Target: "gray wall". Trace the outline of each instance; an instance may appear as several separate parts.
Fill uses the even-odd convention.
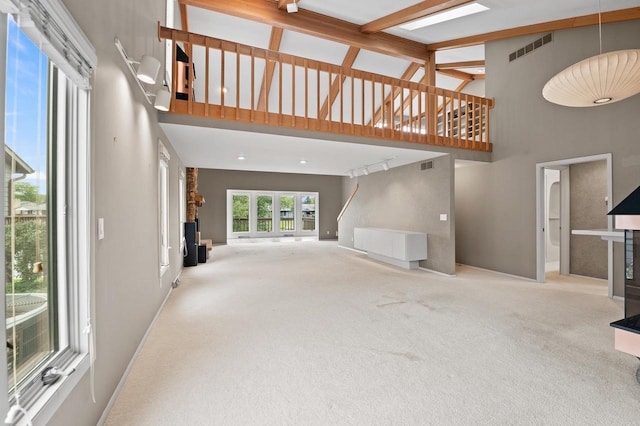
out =
[[[198,192],[204,195],[206,202],[204,206],[198,209],[202,238],[213,239],[214,243],[225,243],[227,238],[227,189],[302,192],[306,191],[319,193],[319,239],[335,239],[338,228],[336,220],[341,208],[341,176],[323,176],[303,174],[271,173],[225,170],[199,169],[198,182]]]
[[[458,169],[456,177],[456,211],[474,212],[456,217],[457,237],[456,245],[458,260],[463,263],[531,278],[536,278],[536,228],[535,163],[606,153],[613,153],[613,203],[619,202],[640,183],[640,151],[638,147],[640,95],[613,104],[592,108],[568,108],[549,103],[541,95],[542,86],[556,73],[580,60],[598,53],[597,27],[554,32],[554,41],[509,64],[507,54],[540,37],[536,35],[487,43],[485,48],[486,62],[486,95],[495,98],[495,107],[491,114],[491,141],[494,145],[493,164]],[[603,45],[605,50],[636,48],[640,33],[640,25],[635,21],[603,26]],[[614,246],[614,294],[623,295],[622,248],[617,242]]]
[[[339,244],[343,246],[353,248],[353,228],[358,227],[375,227],[428,233],[428,260],[420,262],[420,266],[448,274],[455,274],[455,237],[453,195],[453,158],[448,155],[433,159],[433,169],[420,170],[420,162],[375,173],[355,179],[343,178],[343,203],[348,199],[356,183],[360,184],[359,189],[339,223]],[[449,220],[445,222],[439,220],[440,213],[447,213]]]
[[[105,218],[105,240],[98,241],[93,237],[93,254],[94,326],[97,348],[95,368],[96,404],[91,401],[88,373],[66,399],[49,424],[54,425],[95,425],[100,417],[151,322],[169,291],[171,282],[182,268],[179,248],[178,177],[182,164],[158,125],[156,111],[145,100],[114,46],[114,36],[118,36],[130,55],[139,58],[144,52],[164,59],[161,43],[157,39],[157,20],[164,21],[164,2],[153,0],[114,0],[110,1],[64,0],[65,4],[97,50],[99,62],[94,78],[91,106],[92,154],[92,223],[96,223],[98,217]],[[159,272],[158,141],[160,137],[172,156],[169,167],[170,183],[170,269],[160,281]]]
[[[607,214],[609,209],[605,201],[607,194],[607,175],[606,160],[570,165],[570,229],[607,229]],[[570,273],[585,276],[603,279],[608,279],[607,260],[607,242],[598,237],[589,236],[571,235],[570,240]]]

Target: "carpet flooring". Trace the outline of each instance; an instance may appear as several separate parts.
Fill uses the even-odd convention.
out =
[[[181,284],[170,296],[131,371],[107,419],[106,425],[513,425],[640,425],[640,385],[634,380],[638,359],[614,350],[610,322],[622,318],[622,303],[590,291],[580,292],[580,286],[545,285],[461,266],[454,279],[422,271],[407,271],[370,260],[360,254],[340,248],[333,242],[269,242],[214,247],[209,263],[184,270]]]

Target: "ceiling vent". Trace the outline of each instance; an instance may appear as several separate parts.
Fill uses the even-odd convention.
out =
[[[546,44],[550,43],[553,39],[552,33],[548,33],[542,37],[513,52],[509,56],[509,61],[511,62],[541,47]]]
[[[431,169],[433,168],[433,161],[429,161],[421,163],[420,168],[421,171]]]

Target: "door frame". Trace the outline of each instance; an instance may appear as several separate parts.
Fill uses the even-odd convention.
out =
[[[545,283],[545,235],[544,230],[545,206],[544,169],[549,168],[560,169],[575,164],[606,160],[607,173],[607,191],[608,203],[613,199],[612,178],[612,153],[603,154],[539,163],[536,164],[536,278],[538,282]],[[608,293],[609,297],[613,297],[613,241],[607,240],[608,260]],[[613,229],[613,218],[608,215],[607,222],[609,231]],[[561,234],[561,240],[570,234],[570,229],[563,228]]]

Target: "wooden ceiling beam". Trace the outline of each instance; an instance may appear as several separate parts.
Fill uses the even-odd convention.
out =
[[[329,107],[332,106],[339,93],[341,92],[341,87],[348,76],[344,75],[340,79],[337,75],[329,89],[329,94],[323,103],[318,116],[321,119],[326,119],[329,113]],[[344,68],[352,68],[355,61],[360,51],[360,48],[350,47],[346,54],[341,66]]]
[[[273,78],[267,79],[267,76],[273,76],[275,70],[276,62],[272,61],[266,61],[265,71],[263,77],[259,93],[257,111],[265,111],[266,107],[266,100],[269,95],[273,80]],[[272,27],[269,45],[269,50],[275,51],[279,51],[283,34],[283,29],[278,27]]]
[[[463,72],[458,70],[452,69],[445,69],[443,70],[438,70],[437,72],[443,75],[458,79],[465,81],[470,81],[474,80],[473,75],[473,74]]]
[[[179,7],[180,14],[181,20],[181,29],[184,31],[188,32],[188,23],[187,6],[184,4],[180,4]]]
[[[541,33],[578,28],[596,25],[598,24],[598,14],[592,14],[583,16],[547,22],[498,31],[429,44],[427,50],[441,50],[465,47],[482,44],[487,42],[516,37]],[[634,7],[620,10],[602,13],[602,23],[604,24],[634,20],[640,20],[640,7]]]
[[[455,62],[445,63],[440,63],[436,64],[436,70],[458,69],[463,68],[480,68],[485,67],[485,60],[476,60],[474,61]]]
[[[389,28],[422,18],[427,16],[433,14],[474,1],[475,0],[426,0],[391,14],[387,15],[365,24],[360,28],[361,32],[370,34],[379,32]]]
[[[363,49],[415,62],[424,62],[427,57],[426,44],[385,33],[364,34],[360,30],[360,26],[352,23],[302,9],[295,13],[290,14],[278,9],[277,4],[272,0],[179,0],[180,4],[184,4],[263,23],[266,24]]]

